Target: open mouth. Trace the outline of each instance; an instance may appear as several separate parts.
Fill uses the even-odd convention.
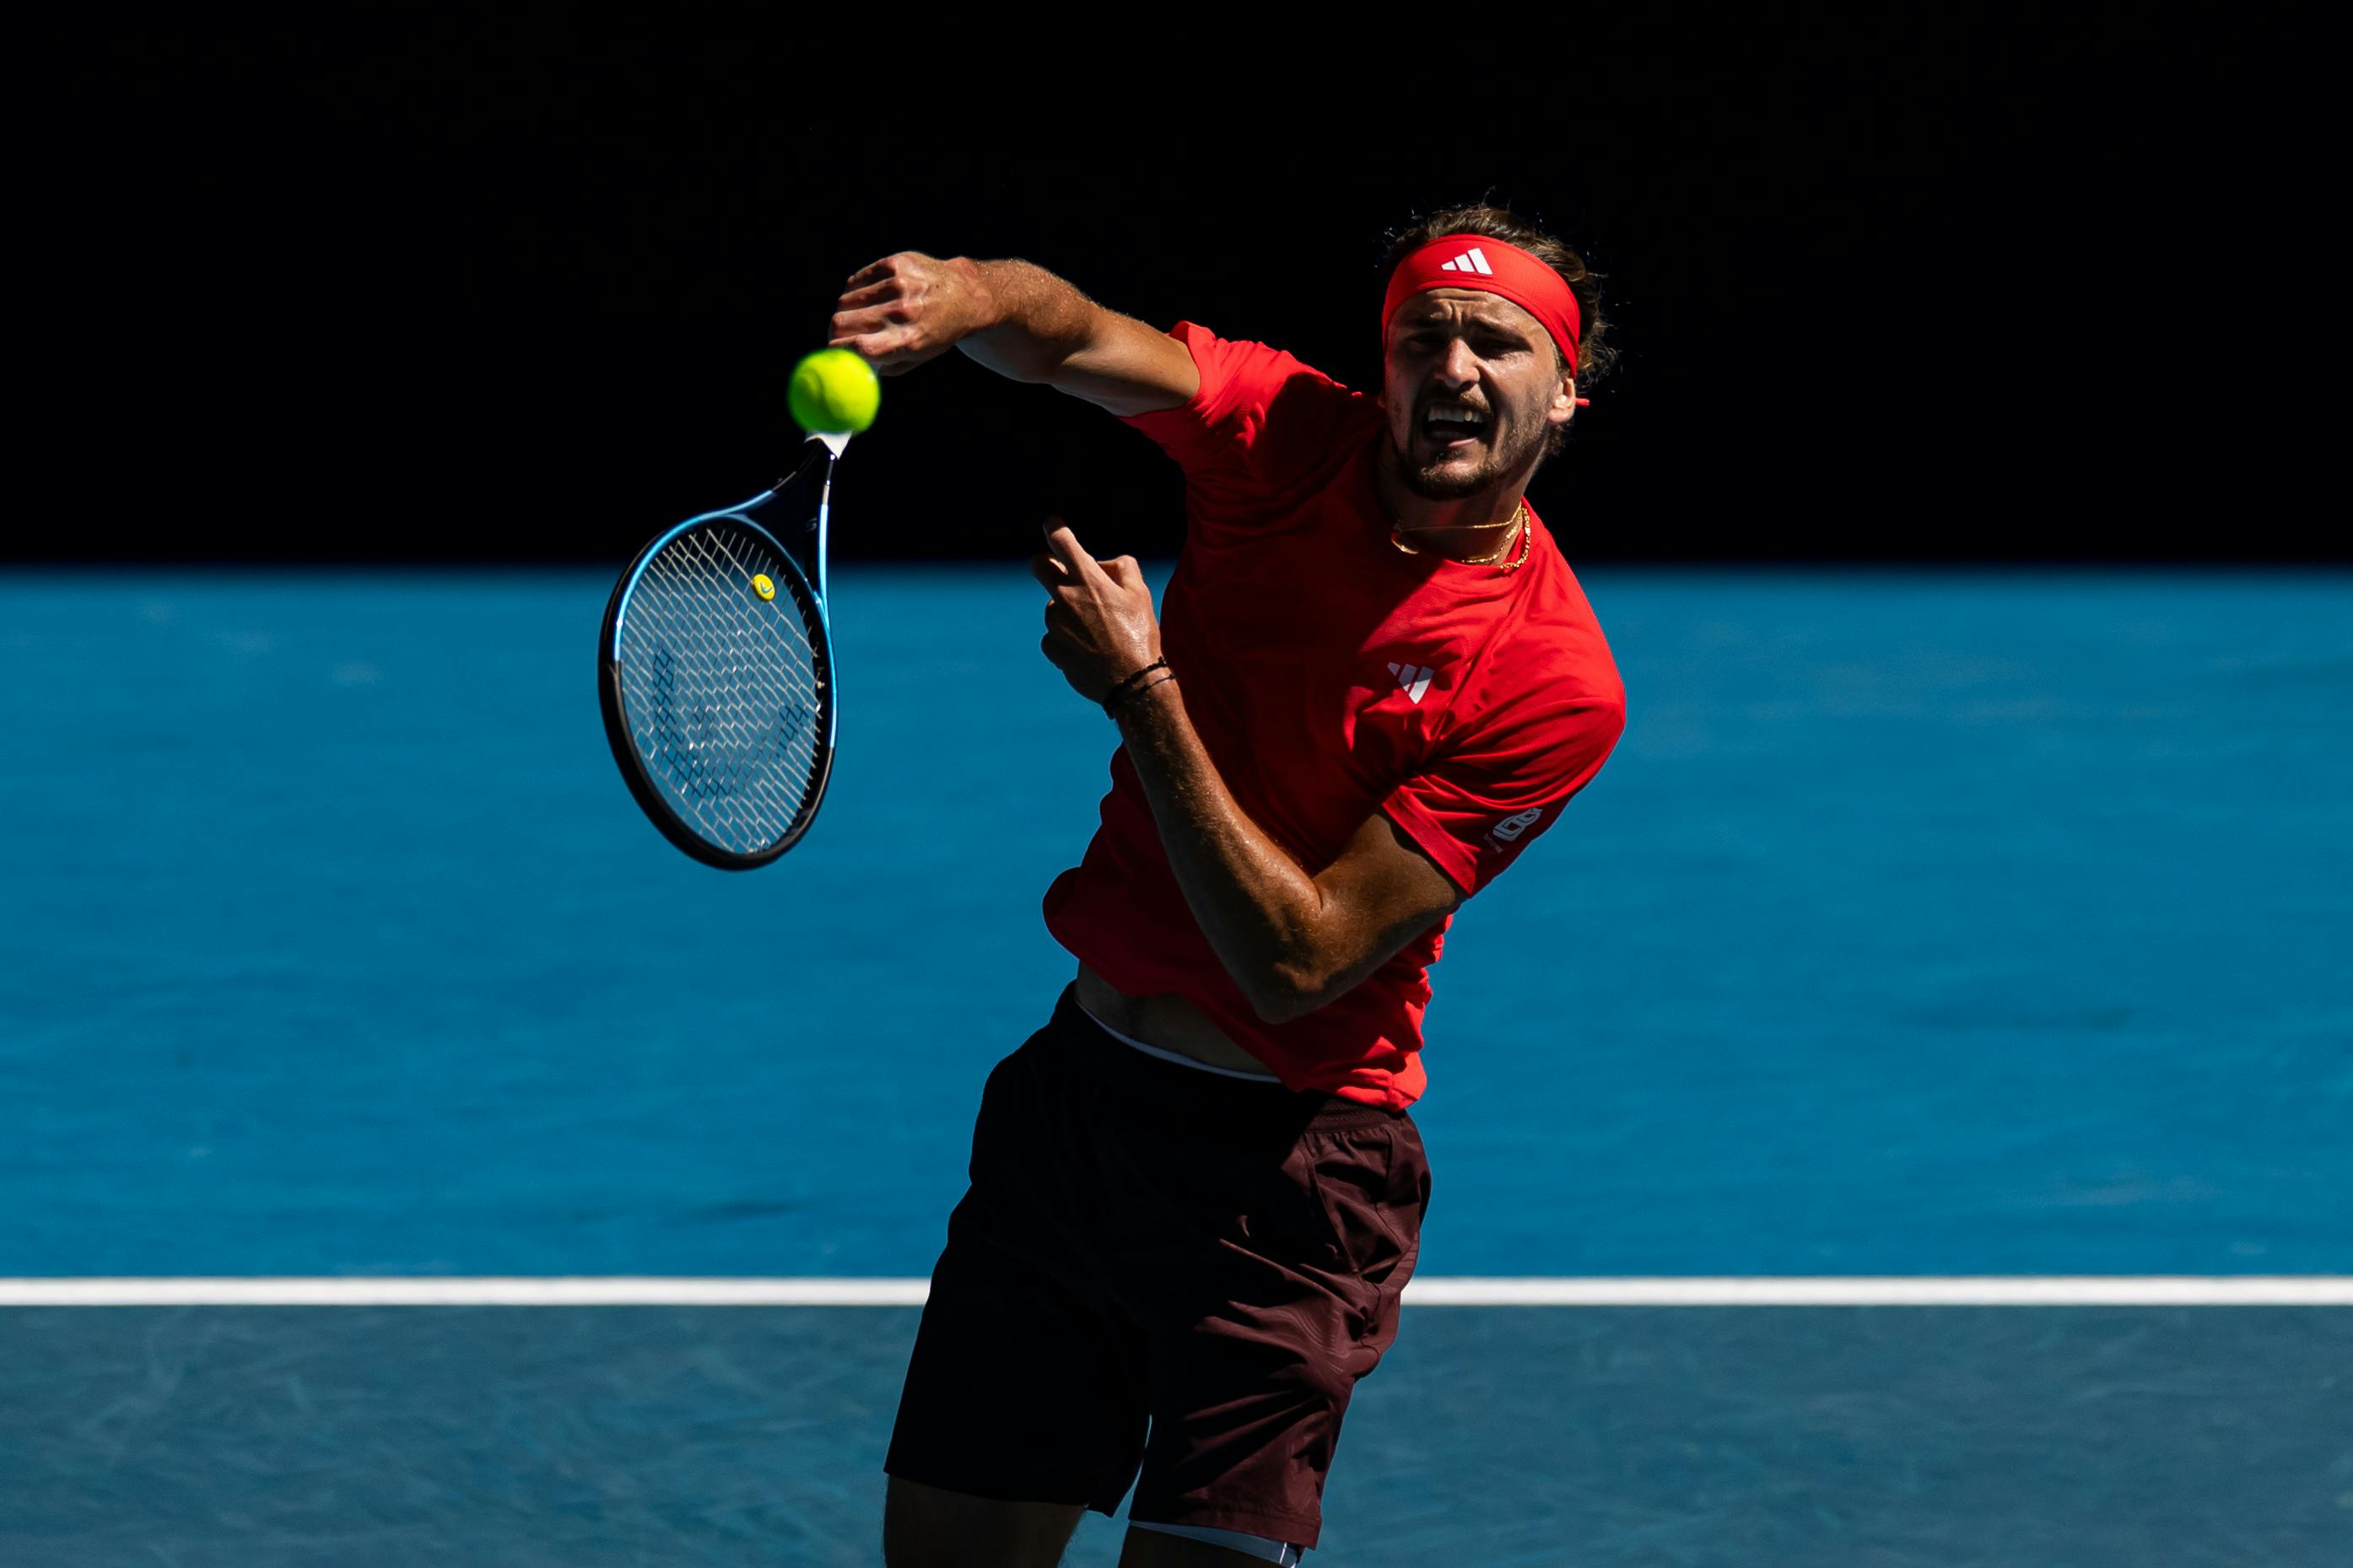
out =
[[[1485,439],[1491,428],[1491,421],[1486,411],[1467,405],[1449,403],[1431,405],[1424,410],[1419,427],[1424,437],[1445,451],[1466,449]]]

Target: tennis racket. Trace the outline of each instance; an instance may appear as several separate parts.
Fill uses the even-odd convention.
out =
[[[687,519],[645,545],[621,574],[605,613],[598,650],[601,707],[611,750],[633,796],[655,826],[687,855],[720,869],[748,870],[776,860],[806,835],[823,800],[833,760],[838,690],[826,606],[826,552],[832,469],[848,437],[816,437],[795,473],[741,504]],[[786,540],[807,551],[814,573],[804,573]]]

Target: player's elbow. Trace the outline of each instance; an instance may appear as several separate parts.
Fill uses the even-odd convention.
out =
[[[1263,985],[1252,989],[1248,994],[1253,1012],[1261,1022],[1271,1025],[1288,1023],[1314,1010],[1315,1003],[1296,994]]]
[[[1334,987],[1334,977],[1316,967],[1289,963],[1278,963],[1265,968],[1244,991],[1255,1013],[1262,1022],[1278,1025],[1293,1021],[1324,1005],[1337,994]]]

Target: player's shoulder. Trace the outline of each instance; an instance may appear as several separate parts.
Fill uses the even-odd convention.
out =
[[[1198,359],[1213,358],[1236,370],[1266,369],[1338,384],[1335,379],[1288,349],[1250,337],[1225,337],[1204,324],[1187,320],[1178,321],[1167,331],[1169,335],[1186,345]]]
[[[1494,676],[1482,686],[1489,705],[1553,707],[1622,710],[1626,700],[1624,683],[1602,626],[1575,574],[1547,535],[1544,559],[1524,592],[1514,597],[1513,610],[1496,628],[1485,659]]]
[[[1256,405],[1269,425],[1300,416],[1327,417],[1334,412],[1373,401],[1288,349],[1249,338],[1224,338],[1204,326],[1186,320],[1170,328],[1170,335],[1187,346],[1204,377],[1204,397],[1230,405]]]

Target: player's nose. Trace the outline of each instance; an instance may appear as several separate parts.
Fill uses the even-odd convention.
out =
[[[1463,386],[1475,383],[1478,378],[1477,362],[1464,339],[1456,337],[1449,340],[1444,350],[1436,362],[1433,373],[1438,381],[1451,386]]]

